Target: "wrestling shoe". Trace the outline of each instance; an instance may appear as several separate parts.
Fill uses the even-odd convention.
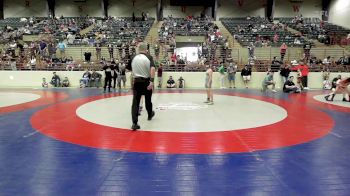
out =
[[[156,112],[152,111],[151,116],[148,117],[148,121],[152,120],[152,119],[155,115],[155,113]]]
[[[136,130],[141,128],[140,127],[138,124],[133,124],[131,128],[134,132]]]

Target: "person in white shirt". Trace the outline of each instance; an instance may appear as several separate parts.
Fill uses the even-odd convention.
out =
[[[75,39],[75,37],[76,36],[72,35],[72,33],[68,33],[67,38],[69,44],[73,44]]]
[[[237,70],[237,65],[235,65],[232,63],[230,63],[227,69],[228,78],[229,84],[229,88],[232,88],[232,84],[233,84],[233,88],[237,88],[235,86],[235,77]]]
[[[331,63],[330,59],[332,58],[329,56],[323,60],[322,63],[322,64],[326,65],[330,65]]]
[[[32,56],[30,60],[30,68],[31,70],[36,68],[36,60],[35,56]]]

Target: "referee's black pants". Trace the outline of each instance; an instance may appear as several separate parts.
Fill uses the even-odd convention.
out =
[[[112,81],[112,77],[110,76],[106,76],[105,79],[104,86],[104,90],[106,90],[107,85],[108,87],[109,92],[110,90]]]
[[[133,90],[133,95],[132,112],[131,110],[132,116],[132,120],[134,124],[137,124],[138,122],[138,118],[140,102],[141,96],[144,95],[145,97],[145,104],[148,115],[149,118],[152,114],[152,109],[153,107],[151,99],[152,97],[152,90],[147,90],[147,88],[150,82],[150,79],[148,78],[136,78],[134,79]]]
[[[303,76],[302,79],[302,83],[303,87],[308,87],[308,76]]]

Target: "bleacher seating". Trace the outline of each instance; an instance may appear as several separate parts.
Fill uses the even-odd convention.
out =
[[[87,33],[86,36],[90,38],[97,39],[96,35],[99,33],[105,34],[107,38],[102,43],[100,40],[100,43],[104,44],[122,42],[122,43],[129,42],[136,38],[138,42],[143,41],[150,29],[155,19],[149,17],[147,21],[142,21],[138,20],[134,21],[131,17],[122,17],[120,18],[111,18],[105,21],[99,21],[93,30]]]
[[[273,42],[275,34],[277,34],[279,38],[277,43],[273,43],[272,45],[280,46],[282,43],[286,43],[289,46],[295,46],[293,47],[304,46],[305,40],[298,35],[292,33],[281,27],[270,22],[264,18],[258,17],[253,17],[248,19],[246,18],[220,18],[220,20],[223,24],[235,38],[242,46],[248,46],[251,42],[255,44],[255,46],[262,46],[262,43],[259,44],[259,41],[264,42]],[[300,42],[300,44],[294,44],[295,39],[298,39]]]
[[[321,19],[317,18],[303,18],[301,22],[295,18],[291,18],[286,17],[288,18],[276,18],[279,22],[283,23],[296,30],[301,32],[303,35],[310,39],[316,39],[322,43],[331,44],[338,44],[342,38],[346,37],[350,32],[350,30],[345,28],[325,21],[321,21]]]

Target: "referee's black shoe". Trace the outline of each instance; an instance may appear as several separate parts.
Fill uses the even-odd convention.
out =
[[[152,121],[153,116],[154,118],[155,113],[156,112],[152,111],[151,116],[148,117],[149,122],[151,119]]]
[[[131,128],[134,132],[136,130],[141,128],[140,127],[138,124],[133,124]]]

